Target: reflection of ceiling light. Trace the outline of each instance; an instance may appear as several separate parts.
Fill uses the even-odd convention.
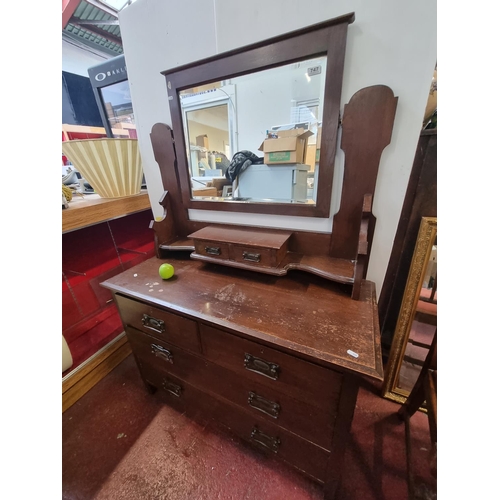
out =
[[[311,80],[311,79],[307,72],[306,71],[305,75],[308,82],[308,84]]]

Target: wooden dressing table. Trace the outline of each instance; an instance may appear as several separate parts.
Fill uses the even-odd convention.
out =
[[[203,263],[177,254],[167,259],[176,269],[174,279],[160,280],[157,269],[164,259],[152,258],[101,284],[113,292],[131,346],[144,381],[150,389],[159,388],[170,403],[181,410],[202,409],[217,422],[264,451],[281,458],[333,492],[340,475],[340,465],[355,406],[359,378],[365,376],[381,380],[383,375],[374,283],[363,281],[359,301],[352,300],[348,290],[321,278],[298,272],[282,278]]]
[[[324,486],[325,498],[333,498],[340,479],[345,445],[355,408],[359,381],[364,377],[382,381],[383,376],[375,285],[365,279],[373,230],[371,207],[380,155],[390,141],[397,100],[389,88],[380,84],[358,92],[344,108],[342,146],[346,157],[341,206],[334,220],[332,233],[325,233],[208,223],[190,220],[189,208],[260,213],[328,217],[340,110],[340,94],[347,27],[354,19],[354,13],[330,21],[179,68],[165,72],[173,125],[156,124],[151,131],[153,150],[160,169],[165,193],[160,201],[166,216],[154,223],[156,256],[102,283],[113,294],[142,377],[149,391],[160,390],[167,402],[181,411],[202,410],[212,421],[271,456],[278,457]],[[324,107],[318,193],[314,206],[279,203],[242,203],[192,197],[179,95],[182,89],[281,64],[323,52],[329,58]],[[175,276],[167,281],[159,278],[158,267],[167,261],[175,267]]]

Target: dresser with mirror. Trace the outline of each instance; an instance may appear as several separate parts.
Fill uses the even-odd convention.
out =
[[[390,142],[397,100],[389,86],[377,85],[358,90],[341,110],[342,81],[348,26],[354,22],[354,12],[328,21],[163,72],[172,124],[156,123],[149,134],[165,191],[160,201],[165,216],[153,223],[156,256],[102,283],[113,295],[142,378],[148,391],[159,393],[166,402],[189,415],[201,414],[269,456],[276,457],[323,486],[326,498],[333,498],[341,477],[343,457],[361,379],[383,380],[375,283],[365,279],[375,221],[371,211],[380,156]],[[293,216],[311,220],[331,217],[335,158],[339,145],[345,156],[340,203],[329,232],[271,226],[272,216]],[[253,214],[255,225],[202,221],[194,215],[199,212]],[[157,272],[162,263],[172,264],[176,273],[169,279],[162,280]]]

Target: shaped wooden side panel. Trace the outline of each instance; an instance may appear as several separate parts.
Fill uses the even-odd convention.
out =
[[[384,85],[376,85],[362,89],[356,93],[345,107],[342,123],[342,133],[341,148],[345,154],[345,165],[340,210],[334,217],[330,249],[330,256],[335,257],[356,260],[358,247],[358,233],[352,228],[360,228],[364,195],[368,193],[374,193],[381,155],[385,147],[390,143],[398,99],[390,88]]]
[[[172,131],[168,125],[161,123],[156,123],[152,128],[150,135],[155,159],[159,166],[164,190],[164,193],[158,203],[164,208],[165,218],[161,221],[155,221],[153,226],[155,233],[155,245],[158,256],[158,249],[160,244],[167,244],[182,234],[186,234],[186,227],[188,220],[187,210],[183,207],[180,195],[180,190],[177,171],[177,161],[174,141]],[[172,215],[175,211],[175,217]]]

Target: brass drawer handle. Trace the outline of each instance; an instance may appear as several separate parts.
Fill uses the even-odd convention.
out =
[[[274,380],[278,379],[280,369],[279,365],[256,357],[248,353],[245,353],[244,365],[245,369],[265,376]]]
[[[165,333],[165,322],[162,320],[160,320],[146,314],[143,314],[142,319],[142,324],[147,328],[159,333]]]
[[[281,442],[278,437],[272,437],[267,435],[262,432],[256,427],[254,427],[249,438],[267,449],[271,450],[273,453],[277,453]]]
[[[243,260],[254,262],[260,262],[261,256],[260,254],[256,253],[251,253],[244,251],[243,254]]]
[[[274,418],[278,418],[281,408],[279,403],[272,401],[266,399],[252,391],[249,391],[248,404],[252,407]]]
[[[165,391],[177,397],[181,397],[183,388],[179,385],[166,378],[164,378],[162,382],[162,386]]]
[[[174,363],[173,358],[173,354],[167,349],[163,348],[163,347],[156,344],[151,344],[152,352],[155,356],[160,358],[172,364]]]
[[[221,255],[221,251],[220,247],[205,247],[205,251],[207,254],[214,255]]]

